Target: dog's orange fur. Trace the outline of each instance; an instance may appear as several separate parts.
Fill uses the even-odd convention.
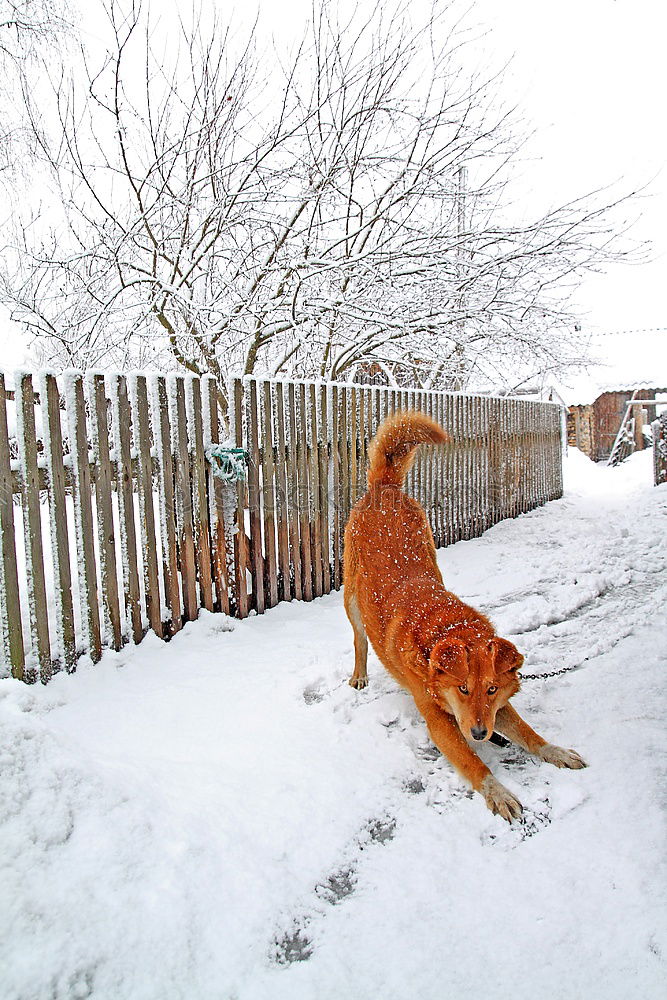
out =
[[[367,492],[353,508],[345,532],[344,567],[344,604],[354,631],[355,668],[349,684],[360,690],[368,684],[366,667],[368,639],[385,667],[413,696],[436,745],[474,789],[481,793],[490,809],[510,821],[521,814],[521,804],[494,776],[469,745],[468,740],[488,740],[495,729],[539,758],[561,767],[579,768],[587,765],[576,752],[553,746],[532,730],[508,702],[520,687],[517,671],[524,659],[512,643],[497,636],[490,620],[446,590],[438,567],[432,533],[422,507],[401,490],[419,443],[444,443],[449,439],[445,431],[427,416],[413,411],[398,413],[384,421],[371,444]]]

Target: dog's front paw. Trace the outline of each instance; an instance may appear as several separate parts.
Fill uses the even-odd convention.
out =
[[[348,683],[352,687],[357,690],[362,690],[368,686],[368,676],[357,676],[353,674]]]
[[[588,766],[581,756],[575,751],[571,749],[567,749],[547,743],[540,750],[539,755],[541,759],[560,768],[582,769]]]
[[[518,818],[523,811],[521,803],[492,775],[488,775],[483,781],[480,789],[488,808],[494,813],[511,823],[513,818]]]

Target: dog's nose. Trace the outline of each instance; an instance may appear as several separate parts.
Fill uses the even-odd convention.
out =
[[[482,741],[486,738],[488,731],[486,728],[474,726],[475,727],[471,727],[471,734],[474,739],[478,741]]]

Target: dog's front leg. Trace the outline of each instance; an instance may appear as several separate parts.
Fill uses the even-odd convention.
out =
[[[430,735],[436,745],[473,789],[481,794],[490,810],[510,822],[522,813],[522,805],[493,775],[489,769],[468,745],[454,719],[439,707],[429,696],[412,690],[417,706],[427,722]]]
[[[536,733],[522,718],[513,707],[508,704],[498,711],[495,723],[495,729],[507,737],[514,743],[518,745],[543,761],[551,763],[558,767],[565,767],[575,769],[585,768],[587,764],[576,751],[560,747],[549,743]]]

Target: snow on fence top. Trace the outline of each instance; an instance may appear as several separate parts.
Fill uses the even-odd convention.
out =
[[[232,378],[223,420],[214,379],[183,376],[18,372],[10,395],[0,374],[0,671],[30,680],[48,680],[54,670],[72,670],[82,654],[96,661],[104,648],[140,640],[148,629],[167,639],[203,607],[241,617],[293,598],[308,600],[341,586],[343,530],[351,507],[365,489],[367,446],[382,418],[399,408],[419,408],[443,424],[453,438],[449,445],[421,447],[406,487],[425,507],[438,546],[480,534],[490,525],[562,495],[561,418],[558,405],[516,399],[352,384]],[[245,463],[245,474],[220,478],[211,461],[221,449]]]

